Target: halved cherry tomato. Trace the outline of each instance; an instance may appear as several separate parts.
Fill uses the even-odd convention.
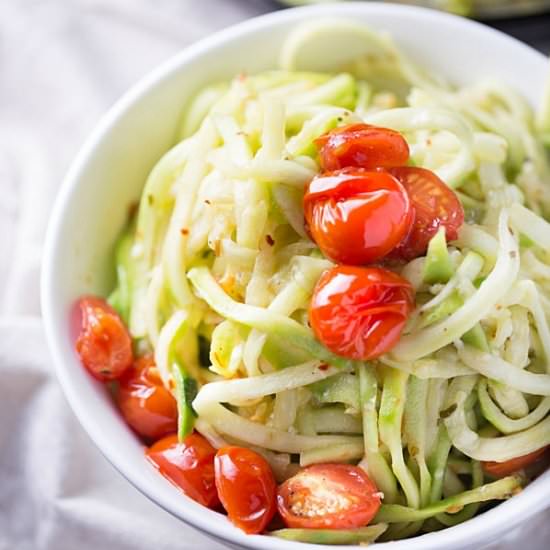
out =
[[[325,255],[340,263],[359,265],[375,262],[390,253],[408,234],[412,221],[412,211],[408,195],[403,186],[390,174],[382,172],[370,172],[358,169],[348,169],[326,174],[313,178],[304,196],[304,212],[307,228],[314,240]]]
[[[131,338],[122,320],[113,308],[103,299],[91,296],[87,296],[80,299],[78,304],[81,318],[81,328],[75,344],[76,349],[84,366],[97,380],[106,381],[118,379],[132,364],[133,358]]]
[[[176,401],[168,389],[164,386],[157,370],[152,356],[143,356],[136,360],[134,366],[120,381],[120,385],[117,397],[119,407],[126,421],[138,434],[147,438],[156,439],[176,431],[178,414]]]
[[[310,305],[309,317],[312,328],[317,338],[328,348],[337,354],[359,360],[370,360],[383,354],[395,345],[414,306],[414,292],[410,283],[395,273],[379,267],[370,267],[336,266],[324,272],[316,285]]]
[[[377,513],[381,503],[381,495],[375,485],[361,468],[346,464],[319,464],[305,468],[284,482],[279,488],[277,496],[278,511],[286,525],[291,528],[330,529],[353,529],[367,525]]]
[[[249,449],[235,446],[227,446],[218,450],[215,459],[215,479],[219,497],[223,506],[227,512],[230,520],[238,527],[247,533],[252,534],[261,533],[272,519],[276,511],[276,492],[277,488],[273,473],[267,461],[259,454]]]
[[[456,194],[432,171],[423,168],[405,167],[391,168],[389,172],[401,182],[409,195],[414,216],[412,228],[406,239],[397,248],[391,256],[409,260],[422,255],[426,252],[430,240],[437,232],[440,226],[445,227],[447,241],[455,240],[464,221],[464,210]]]
[[[180,444],[177,435],[170,435],[158,441],[146,451],[147,458],[159,469],[160,473],[183,491],[186,495],[203,505],[213,509],[217,508],[220,503],[215,486],[214,473],[214,459],[216,451],[204,437],[197,433],[190,433]]]
[[[549,447],[544,447],[531,453],[502,462],[486,461],[481,462],[482,468],[484,472],[493,477],[499,478],[508,476],[532,464],[543,457]]]
[[[377,127],[360,123],[337,128],[319,137],[315,142],[320,151],[320,162],[323,170],[332,171],[351,166],[370,169],[396,167],[407,163],[409,156],[408,144],[401,134],[390,129]]]

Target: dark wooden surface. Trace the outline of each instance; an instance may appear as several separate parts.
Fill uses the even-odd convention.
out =
[[[539,15],[521,18],[517,18],[495,21],[489,21],[488,24],[521,40],[533,46],[549,56],[550,52],[550,13]]]

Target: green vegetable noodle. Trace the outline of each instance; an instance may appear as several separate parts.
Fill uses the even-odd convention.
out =
[[[536,474],[515,459],[550,446],[550,217],[549,104],[541,106],[539,115],[514,91],[490,78],[456,88],[412,63],[387,36],[351,22],[312,22],[292,32],[282,47],[280,68],[207,84],[187,105],[177,140],[148,177],[138,209],[121,235],[114,254],[117,282],[109,301],[127,325],[137,350],[153,353],[159,377],[177,402],[179,442],[195,430],[215,447],[230,444],[251,448],[265,457],[280,482],[321,463],[359,466],[376,487],[381,504],[364,523],[333,529],[301,523],[267,533],[271,537],[316,544],[354,545],[415,536],[465,521],[494,503],[518,493]],[[410,304],[401,296],[396,303],[368,305],[369,291],[379,296],[382,286],[365,287],[358,309],[351,283],[320,287],[319,280],[342,267],[304,223],[304,196],[312,179],[322,173],[319,136],[351,124],[366,124],[397,131],[408,144],[409,158],[401,164],[435,173],[465,214],[454,227],[433,215],[434,229],[416,253],[373,260],[409,282]],[[301,54],[323,34],[350,28],[369,54],[349,61],[338,72],[309,72]],[[396,325],[384,325],[384,338],[394,338],[380,353],[368,354],[367,324],[381,312]],[[322,333],[320,322],[313,322],[313,304],[326,307],[337,302],[346,306],[325,315],[324,324],[352,341],[344,351]],[[416,217],[394,253],[416,244],[406,238],[422,239],[424,209],[442,207],[438,197],[430,208],[417,204]],[[326,500],[336,490],[332,485],[320,492]],[[344,505],[333,496],[327,507]]]

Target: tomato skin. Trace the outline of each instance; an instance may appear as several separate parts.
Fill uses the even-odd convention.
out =
[[[277,497],[278,511],[286,525],[290,528],[323,529],[353,529],[367,525],[377,513],[381,503],[381,495],[375,485],[361,468],[346,464],[319,464],[307,467],[291,478],[287,480],[279,487]]]
[[[382,172],[370,172],[358,169],[348,169],[321,175],[312,180],[304,196],[304,214],[306,222],[306,228],[324,254],[337,262],[352,265],[360,265],[375,262],[388,254],[406,238],[412,223],[412,211],[408,195],[403,186],[390,174]]]
[[[322,274],[314,290],[309,312],[310,324],[317,338],[328,348],[336,354],[354,359],[369,360],[377,357],[388,351],[397,343],[409,315],[414,307],[414,292],[410,283],[395,273],[379,267],[358,267],[341,265],[333,267]]]
[[[262,532],[272,519],[276,511],[276,494],[277,488],[273,473],[267,461],[260,455],[249,449],[235,446],[226,446],[218,450],[215,459],[215,479],[219,497],[223,506],[227,512],[230,520],[238,527],[249,534],[257,534]]]
[[[543,457],[550,447],[544,447],[531,453],[502,462],[484,461],[481,462],[482,468],[485,473],[496,478],[501,478],[512,474],[530,465]]]
[[[212,509],[218,508],[220,504],[215,485],[214,474],[214,459],[216,451],[204,437],[195,432],[186,436],[183,442],[179,443],[177,435],[169,435],[153,444],[146,452],[146,457],[160,472],[166,478],[183,491],[186,495],[203,505]]]
[[[127,423],[141,436],[152,439],[157,439],[177,430],[177,403],[169,390],[165,388],[156,369],[152,356],[143,356],[136,360],[133,368],[121,379],[117,397],[119,407]]]
[[[390,169],[389,172],[400,181],[406,190],[410,199],[414,218],[411,230],[407,237],[397,248],[391,256],[406,260],[410,260],[425,254],[430,240],[437,232],[440,226],[445,227],[447,242],[452,241],[458,238],[458,232],[464,221],[464,210],[456,194],[433,172],[424,168],[404,166]]]
[[[377,127],[361,123],[336,128],[314,140],[319,149],[320,163],[323,170],[332,171],[351,166],[369,169],[394,167],[406,164],[409,157],[409,148],[407,142],[400,133],[390,129]]]
[[[131,365],[133,360],[132,343],[130,336],[122,320],[113,308],[102,298],[91,296],[85,296],[78,301],[78,308],[80,312],[81,322],[80,331],[75,344],[76,350],[80,357],[82,363],[92,376],[101,381],[110,381],[120,378]]]

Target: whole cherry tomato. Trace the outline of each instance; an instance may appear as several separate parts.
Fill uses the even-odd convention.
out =
[[[230,520],[238,527],[247,533],[252,534],[261,533],[272,519],[276,511],[276,492],[277,488],[273,473],[267,461],[260,455],[249,449],[235,446],[227,446],[218,450],[215,459],[215,479],[219,497],[223,506],[227,512]]]
[[[107,381],[118,379],[132,364],[133,358],[131,338],[122,320],[113,308],[103,299],[91,296],[87,296],[80,299],[78,306],[80,311],[81,321],[80,333],[77,338],[75,346],[82,363],[91,374],[100,381]]]
[[[195,432],[186,436],[183,442],[179,443],[177,435],[172,435],[165,437],[154,444],[146,451],[147,458],[157,467],[161,474],[182,490],[186,495],[203,505],[213,509],[218,508],[220,503],[215,485],[214,474],[214,459],[216,451],[204,437]]]
[[[336,354],[354,359],[369,360],[388,352],[397,342],[414,305],[414,292],[410,283],[395,273],[379,267],[356,267],[343,265],[331,268],[322,274],[314,290],[309,313],[310,324],[317,338],[328,348]]]
[[[396,167],[407,163],[409,156],[408,144],[401,134],[390,129],[372,126],[362,123],[336,128],[318,138],[315,142],[320,151],[320,162],[323,170],[332,171],[347,167],[358,167],[370,169]]]
[[[155,365],[152,356],[143,356],[136,360],[134,366],[120,381],[120,385],[117,397],[119,407],[126,421],[139,435],[152,439],[157,439],[177,430],[177,420],[178,414],[176,401],[170,392],[163,384]]]
[[[531,453],[508,460],[503,462],[485,461],[481,463],[484,472],[493,477],[499,478],[508,476],[532,464],[543,457],[549,447],[544,447]]]
[[[424,168],[412,167],[398,167],[388,171],[401,182],[406,190],[410,199],[414,217],[412,227],[406,239],[397,247],[392,256],[408,260],[425,254],[429,242],[441,226],[445,227],[447,242],[457,239],[459,229],[464,221],[464,211],[456,194],[433,172]]]
[[[287,480],[278,488],[277,501],[279,513],[287,526],[291,528],[322,529],[353,529],[367,525],[377,513],[381,503],[381,495],[375,485],[361,468],[346,464],[319,464],[305,468]]]
[[[305,194],[303,203],[306,226],[311,236],[325,255],[340,263],[359,265],[375,262],[388,254],[406,238],[412,222],[412,211],[408,195],[403,186],[390,174],[382,172],[372,172],[356,169],[348,169],[326,174],[313,178]]]

